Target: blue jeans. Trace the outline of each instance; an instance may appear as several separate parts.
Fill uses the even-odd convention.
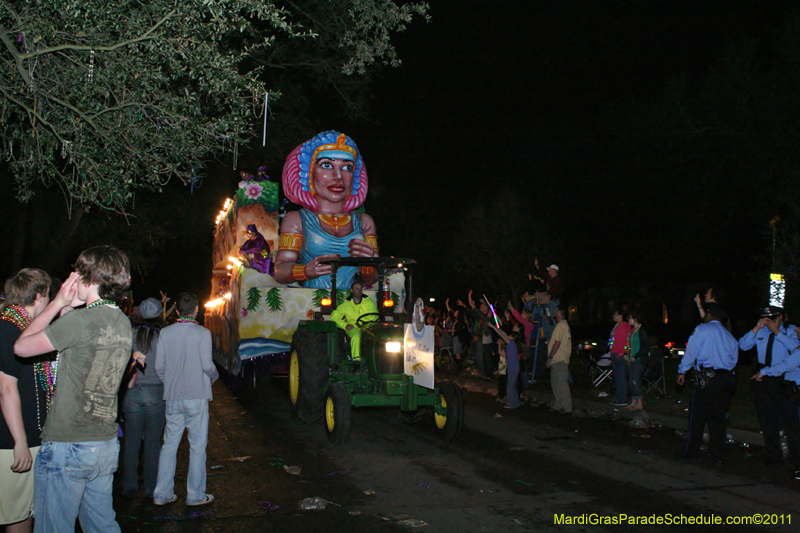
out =
[[[110,533],[121,532],[114,515],[112,494],[113,474],[118,467],[119,443],[116,437],[108,441],[90,442],[43,442],[36,459],[34,475],[35,483],[34,505],[35,509],[34,532],[39,533],[74,532],[76,519],[80,518],[80,524],[84,533]]]
[[[484,376],[485,374],[484,363],[483,354],[482,356],[483,349],[483,345],[479,340],[474,342],[473,342],[472,346],[475,362],[479,375]]]
[[[628,379],[631,398],[633,400],[638,400],[643,398],[642,378],[644,371],[644,365],[642,359],[633,359],[628,366]]]
[[[520,367],[518,362],[515,364],[508,364],[507,367],[508,374],[507,387],[508,406],[515,408],[520,407],[520,398],[518,392],[517,385],[519,378]]]
[[[166,402],[166,426],[164,434],[164,441],[159,459],[158,478],[153,497],[155,502],[166,502],[174,496],[174,480],[176,468],[176,455],[185,429],[188,433],[190,452],[187,479],[187,504],[198,503],[204,499],[206,494],[206,451],[209,416],[209,401],[205,399],[199,400],[178,400]]]
[[[163,398],[163,384],[138,384],[126,392],[123,403],[123,410],[125,414],[125,434],[123,454],[123,491],[128,493],[138,491],[138,475],[140,450],[142,438],[144,438],[143,469],[143,476],[145,493],[148,497],[152,496],[156,485],[162,434],[165,420],[165,402]]]
[[[617,356],[616,354],[612,354],[612,368],[615,391],[615,403],[624,403],[628,401],[628,366],[623,356]]]

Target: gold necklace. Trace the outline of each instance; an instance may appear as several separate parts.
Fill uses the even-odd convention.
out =
[[[351,222],[351,215],[347,214],[333,215],[322,213],[317,213],[319,220],[323,223],[334,228],[334,230],[338,232],[338,230],[342,228]]]

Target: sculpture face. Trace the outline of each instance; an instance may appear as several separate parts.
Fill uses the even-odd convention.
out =
[[[318,201],[323,200],[333,203],[338,203],[343,202],[350,195],[352,188],[355,163],[350,160],[336,159],[323,157],[316,160],[312,175],[314,190]]]

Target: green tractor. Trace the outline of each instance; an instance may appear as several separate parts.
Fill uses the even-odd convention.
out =
[[[436,425],[448,443],[458,438],[464,422],[463,401],[458,387],[452,381],[441,381],[432,389],[415,384],[413,377],[404,373],[404,329],[407,313],[396,314],[390,293],[384,289],[387,271],[405,269],[407,294],[406,302],[411,302],[411,273],[409,268],[416,261],[391,258],[359,258],[344,257],[329,262],[332,266],[332,285],[330,301],[323,304],[322,312],[315,314],[314,320],[301,321],[293,338],[289,371],[289,385],[290,397],[296,417],[305,422],[314,422],[323,417],[326,432],[331,444],[347,443],[351,432],[351,409],[363,407],[399,407],[402,413],[416,415],[421,408],[432,408]],[[376,306],[380,312],[359,317],[357,325],[362,328],[360,359],[354,360],[351,356],[348,335],[333,322],[323,318],[337,307],[336,272],[341,266],[371,267],[376,269],[379,277],[377,287]]]

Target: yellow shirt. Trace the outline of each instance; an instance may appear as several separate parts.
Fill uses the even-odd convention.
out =
[[[365,295],[358,305],[351,300],[346,300],[338,306],[336,310],[331,313],[330,319],[337,324],[340,328],[345,329],[348,324],[352,324],[354,327],[358,327],[356,322],[359,317],[365,314],[378,312],[374,303],[370,297]],[[364,321],[373,321],[377,320],[377,316],[371,316]]]
[[[552,356],[552,363],[564,362],[569,364],[572,346],[571,345],[571,333],[567,320],[560,320],[554,329],[548,346],[548,356]],[[558,340],[560,344],[556,352],[552,354],[552,348]]]

